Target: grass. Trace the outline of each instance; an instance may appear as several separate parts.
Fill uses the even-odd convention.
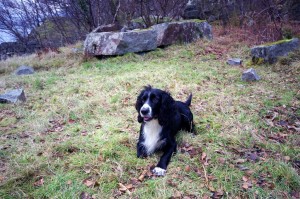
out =
[[[70,51],[71,47],[62,49],[62,54],[49,53],[40,57],[34,55],[19,57],[0,62],[1,72],[0,93],[13,88],[24,88],[27,99],[26,103],[16,105],[8,104],[0,104],[0,198],[80,198],[84,194],[98,198],[129,198],[128,193],[119,191],[119,183],[133,186],[130,190],[132,198],[163,198],[178,197],[203,198],[207,197],[222,198],[293,198],[300,190],[299,164],[299,132],[277,124],[283,120],[298,128],[299,123],[299,60],[291,61],[288,68],[284,65],[265,65],[253,66],[262,78],[259,82],[246,83],[241,81],[241,73],[247,66],[233,67],[225,64],[227,57],[237,55],[246,61],[250,47],[242,43],[226,42],[217,39],[211,42],[201,40],[194,44],[173,46],[153,51],[143,55],[131,54],[98,60],[94,59],[84,60]],[[167,175],[162,178],[146,178],[140,182],[135,180],[142,175],[142,171],[157,163],[160,153],[146,159],[137,159],[135,149],[139,128],[134,107],[136,98],[142,87],[149,84],[170,91],[174,98],[185,101],[189,93],[193,93],[192,109],[196,123],[197,135],[192,135],[182,131],[178,137],[179,147],[168,168]],[[16,67],[22,64],[32,65],[37,71],[34,75],[17,77],[11,74]],[[181,152],[186,144],[201,151],[194,156]],[[86,180],[93,181],[93,185],[87,187]],[[257,155],[258,159],[248,158],[253,154]]]

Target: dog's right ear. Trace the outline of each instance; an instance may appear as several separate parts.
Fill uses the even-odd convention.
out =
[[[137,98],[136,102],[135,107],[138,113],[138,115],[137,119],[139,123],[142,123],[143,121],[143,119],[140,114],[140,110],[143,105],[142,101],[142,97],[144,93],[144,89],[139,95]]]

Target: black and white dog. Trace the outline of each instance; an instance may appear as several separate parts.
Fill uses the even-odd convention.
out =
[[[168,92],[153,88],[150,86],[146,86],[141,92],[137,98],[136,104],[135,106],[138,113],[138,122],[142,123],[141,126],[139,138],[137,145],[137,157],[146,157],[159,150],[164,152],[157,165],[152,171],[155,175],[164,176],[168,165],[170,161],[172,154],[176,152],[177,146],[175,136],[179,130],[194,132],[193,115],[189,107],[192,99],[192,95],[190,95],[186,102],[175,101]]]

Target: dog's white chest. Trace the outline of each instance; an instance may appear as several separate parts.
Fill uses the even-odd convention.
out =
[[[143,144],[147,152],[147,155],[149,155],[155,151],[155,149],[159,148],[163,142],[164,141],[160,140],[160,133],[162,130],[162,126],[159,124],[157,119],[154,119],[150,121],[145,123],[143,130],[144,141]]]

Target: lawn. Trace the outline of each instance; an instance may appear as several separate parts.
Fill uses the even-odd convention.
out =
[[[72,46],[63,48],[60,54],[51,53],[40,56],[34,55],[14,58],[0,62],[0,89],[1,93],[14,88],[24,88],[27,100],[24,104],[0,104],[0,198],[186,198],[298,198],[300,187],[299,167],[300,163],[300,136],[299,132],[300,118],[299,100],[300,60],[297,54],[274,65],[250,65],[250,46],[240,41],[236,41],[228,36],[222,36],[211,41],[199,41],[193,44],[176,45],[142,54],[129,54],[122,56],[101,59],[91,58],[87,59],[72,51]],[[196,126],[196,135],[181,131],[177,138],[179,145],[177,154],[173,156],[165,177],[155,177],[149,171],[158,161],[160,153],[146,159],[137,159],[136,154],[136,145],[139,129],[136,111],[134,107],[137,95],[146,84],[169,91],[175,99],[184,101],[193,92],[192,109]],[[241,82],[241,73],[250,67],[255,68],[262,80],[255,82]],[[36,68],[36,73],[29,76],[16,76],[11,74],[20,64],[27,64]],[[244,60],[243,66],[228,66],[225,61],[231,57],[238,57]]]

